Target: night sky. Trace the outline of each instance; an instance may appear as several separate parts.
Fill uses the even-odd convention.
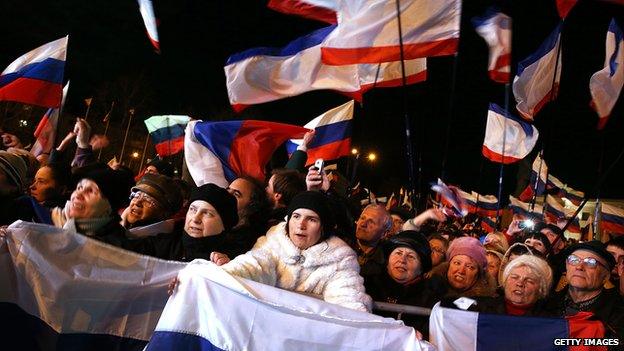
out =
[[[159,31],[162,55],[153,52],[135,1],[73,0],[43,1],[6,0],[0,3],[0,64],[3,68],[24,52],[70,33],[66,77],[72,81],[62,127],[69,128],[72,116],[85,114],[84,99],[92,96],[94,100],[89,117],[95,132],[103,133],[101,119],[115,100],[111,125],[113,146],[104,154],[110,157],[120,147],[130,108],[136,109],[128,151],[141,151],[146,134],[142,119],[161,114],[186,114],[206,120],[250,118],[284,122],[302,125],[319,114],[348,100],[335,92],[319,91],[279,101],[250,107],[242,115],[234,115],[228,104],[223,65],[229,55],[256,46],[280,46],[325,24],[273,12],[265,7],[267,1],[239,0],[208,0],[154,1],[155,13],[160,20]],[[472,29],[470,18],[481,14],[494,1],[470,0],[464,2],[455,94],[451,100],[453,56],[428,59],[428,82],[407,87],[408,112],[413,124],[415,148],[422,156],[422,188],[440,176],[447,142],[448,148],[445,176],[446,181],[485,194],[496,194],[499,167],[480,156],[489,101],[504,105],[505,87],[487,79],[487,45]],[[559,99],[545,108],[535,119],[541,137],[535,152],[543,143],[550,172],[578,190],[590,191],[597,181],[601,151],[604,147],[604,170],[624,147],[624,127],[622,99],[618,102],[604,131],[600,133],[595,130],[597,115],[589,108],[589,77],[603,67],[606,31],[612,16],[624,24],[624,7],[596,0],[580,0],[565,22],[562,42],[563,67]],[[402,89],[375,89],[365,95],[363,104],[356,109],[353,144],[362,150],[376,151],[380,159],[373,165],[361,161],[359,168],[363,181],[382,193],[407,181]],[[502,4],[513,20],[513,66],[536,49],[559,21],[553,0],[519,0]],[[623,160],[614,170],[600,191],[604,198],[624,198],[624,164]],[[12,103],[1,102],[0,113],[10,112],[3,121],[7,127],[23,113]],[[505,195],[515,190],[518,165],[505,167]],[[30,110],[27,116],[36,122],[44,111],[38,108]],[[282,162],[278,154],[275,164]],[[448,115],[452,103],[453,115]]]

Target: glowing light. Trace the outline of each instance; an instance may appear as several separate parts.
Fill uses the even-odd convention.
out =
[[[377,155],[375,153],[371,152],[372,153],[369,153],[367,157],[369,161],[373,162],[377,159]]]

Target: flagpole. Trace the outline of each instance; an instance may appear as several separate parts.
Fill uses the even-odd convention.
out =
[[[90,98],[88,105],[87,103],[87,108],[84,119],[86,120],[84,121],[86,121],[89,115],[91,105],[92,101],[92,98]]]
[[[129,120],[125,134],[121,152],[120,157],[119,163],[122,164],[123,164],[123,157],[125,149],[127,138],[134,113],[134,109],[130,109],[129,111],[130,117],[129,115]]]
[[[601,195],[601,186],[599,185],[596,189],[596,204],[594,214],[594,226],[593,235],[594,235],[593,239],[599,240],[601,235],[602,235],[600,225],[600,211],[601,203],[600,199]],[[604,159],[605,144],[604,135],[601,129],[599,134],[601,141],[601,149],[598,167],[597,172],[599,179],[601,176]]]
[[[115,103],[115,101],[113,101],[111,105],[111,107],[109,111],[106,115],[105,117],[106,123],[104,134],[104,137],[106,137],[110,122],[110,116],[114,107]],[[102,147],[99,151],[98,156],[98,161],[100,161],[102,152]]]
[[[503,123],[503,143],[501,153],[502,157],[502,161],[500,165],[499,173],[498,188],[498,200],[496,214],[496,229],[500,228],[499,227],[501,216],[501,203],[504,173],[505,158],[506,136],[506,128],[507,116],[505,116]],[[505,100],[504,104],[505,114],[509,113],[510,99],[509,97],[510,93],[510,82],[505,83]]]
[[[149,131],[148,131],[144,145],[142,157],[139,169],[139,171],[140,173],[143,168],[143,166],[145,159],[146,155],[146,151],[149,139]]]
[[[397,17],[401,66],[402,84],[403,106],[403,110],[405,126],[406,144],[406,150],[408,162],[408,170],[409,182],[412,189],[413,190],[411,202],[413,207],[418,207],[420,200],[414,205],[414,198],[418,192],[418,201],[420,198],[420,188],[417,188],[415,181],[415,176],[413,158],[413,147],[411,134],[411,125],[407,106],[408,102],[407,89],[407,83],[405,65],[404,49],[402,36],[401,11],[399,0],[395,0]]]

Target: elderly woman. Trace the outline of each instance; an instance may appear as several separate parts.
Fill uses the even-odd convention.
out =
[[[505,254],[504,254],[499,267],[499,272],[496,278],[500,285],[502,285],[502,274],[505,268],[510,262],[519,257],[523,255],[534,255],[533,248],[523,243],[513,243],[509,248]]]
[[[318,295],[327,302],[362,311],[370,311],[371,299],[365,292],[363,280],[359,274],[359,267],[356,254],[347,244],[334,235],[334,222],[326,196],[318,192],[306,191],[295,196],[288,207],[287,222],[280,223],[270,229],[265,236],[259,238],[253,249],[222,266],[225,270],[231,274],[284,289],[302,293]],[[213,261],[218,261],[219,257],[213,257]]]
[[[431,252],[428,241],[423,235],[415,231],[402,231],[392,237],[384,243],[384,253],[387,258],[386,269],[382,274],[368,276],[365,281],[366,291],[376,301],[404,304],[431,308],[446,291],[441,278],[425,279],[424,274],[432,268]],[[408,315],[403,316],[391,313],[384,313],[374,312],[382,315],[402,319],[406,324],[415,328],[424,334],[428,335],[428,317]]]
[[[475,297],[480,296],[495,296],[497,284],[494,278],[490,276],[487,270],[487,258],[485,249],[478,239],[469,237],[461,237],[452,241],[447,252],[448,262],[442,263],[432,271],[431,277],[438,275],[442,277],[448,288],[446,297],[455,296]]]

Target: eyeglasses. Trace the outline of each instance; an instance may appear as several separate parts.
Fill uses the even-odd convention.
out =
[[[592,269],[597,267],[598,265],[602,266],[606,269],[609,270],[609,268],[605,265],[596,259],[591,257],[586,257],[582,259],[574,254],[570,254],[567,259],[567,263],[571,265],[572,266],[577,266],[582,263],[587,267]]]
[[[446,252],[443,248],[432,246],[431,245],[431,249],[432,251],[444,256],[446,253]]]
[[[147,207],[155,208],[159,206],[159,204],[154,198],[143,192],[139,191],[136,191],[131,193],[129,199],[131,200],[135,199],[138,201],[143,201],[145,205],[149,206]]]

